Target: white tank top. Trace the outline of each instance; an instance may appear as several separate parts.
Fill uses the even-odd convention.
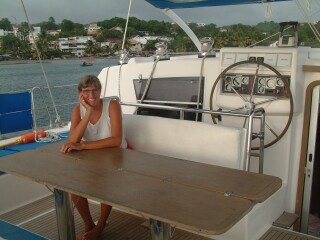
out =
[[[111,99],[107,98],[104,98],[102,102],[103,106],[102,107],[102,113],[98,121],[94,124],[90,123],[90,120],[89,122],[82,138],[83,141],[94,141],[113,136],[112,135],[111,130],[111,126],[109,114],[109,104]],[[124,132],[122,129],[122,142],[120,147],[123,148],[127,148],[127,143],[125,139]],[[80,111],[81,119],[84,117],[86,110],[84,106],[80,104]]]

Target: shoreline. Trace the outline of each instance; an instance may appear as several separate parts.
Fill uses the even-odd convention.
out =
[[[38,60],[21,60],[16,59],[12,60],[6,60],[0,61],[0,65],[4,65],[21,64],[35,64],[41,62]],[[57,61],[83,61],[87,59],[85,58],[68,58],[66,59],[48,59],[42,60],[42,63],[49,63]],[[106,60],[109,59],[117,59],[120,57],[116,56],[111,56],[113,57],[98,57],[93,59],[93,60],[98,59]]]

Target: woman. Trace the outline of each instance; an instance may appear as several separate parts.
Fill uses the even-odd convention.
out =
[[[107,99],[100,99],[101,89],[101,84],[98,78],[92,75],[87,75],[80,80],[78,86],[78,96],[80,104],[75,107],[72,113],[70,133],[69,132],[68,143],[62,145],[61,152],[66,153],[74,150],[93,149],[112,147],[117,147],[126,148],[127,144],[123,135],[121,108],[118,101]],[[88,240],[95,239],[101,234],[106,224],[107,219],[111,211],[111,206],[101,203],[101,215],[97,224],[95,226],[89,210],[88,199],[72,194],[71,197],[83,220],[85,225],[84,233],[76,239],[84,239]]]

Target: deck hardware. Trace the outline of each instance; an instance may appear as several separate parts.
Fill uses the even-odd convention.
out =
[[[226,191],[224,194],[225,197],[228,197],[232,195],[233,193],[233,191]]]

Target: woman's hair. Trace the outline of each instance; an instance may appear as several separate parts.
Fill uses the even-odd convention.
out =
[[[83,88],[85,88],[89,86],[92,86],[96,87],[100,92],[101,90],[101,84],[99,80],[96,76],[92,75],[84,75],[80,80],[78,84],[78,92],[81,92]]]

